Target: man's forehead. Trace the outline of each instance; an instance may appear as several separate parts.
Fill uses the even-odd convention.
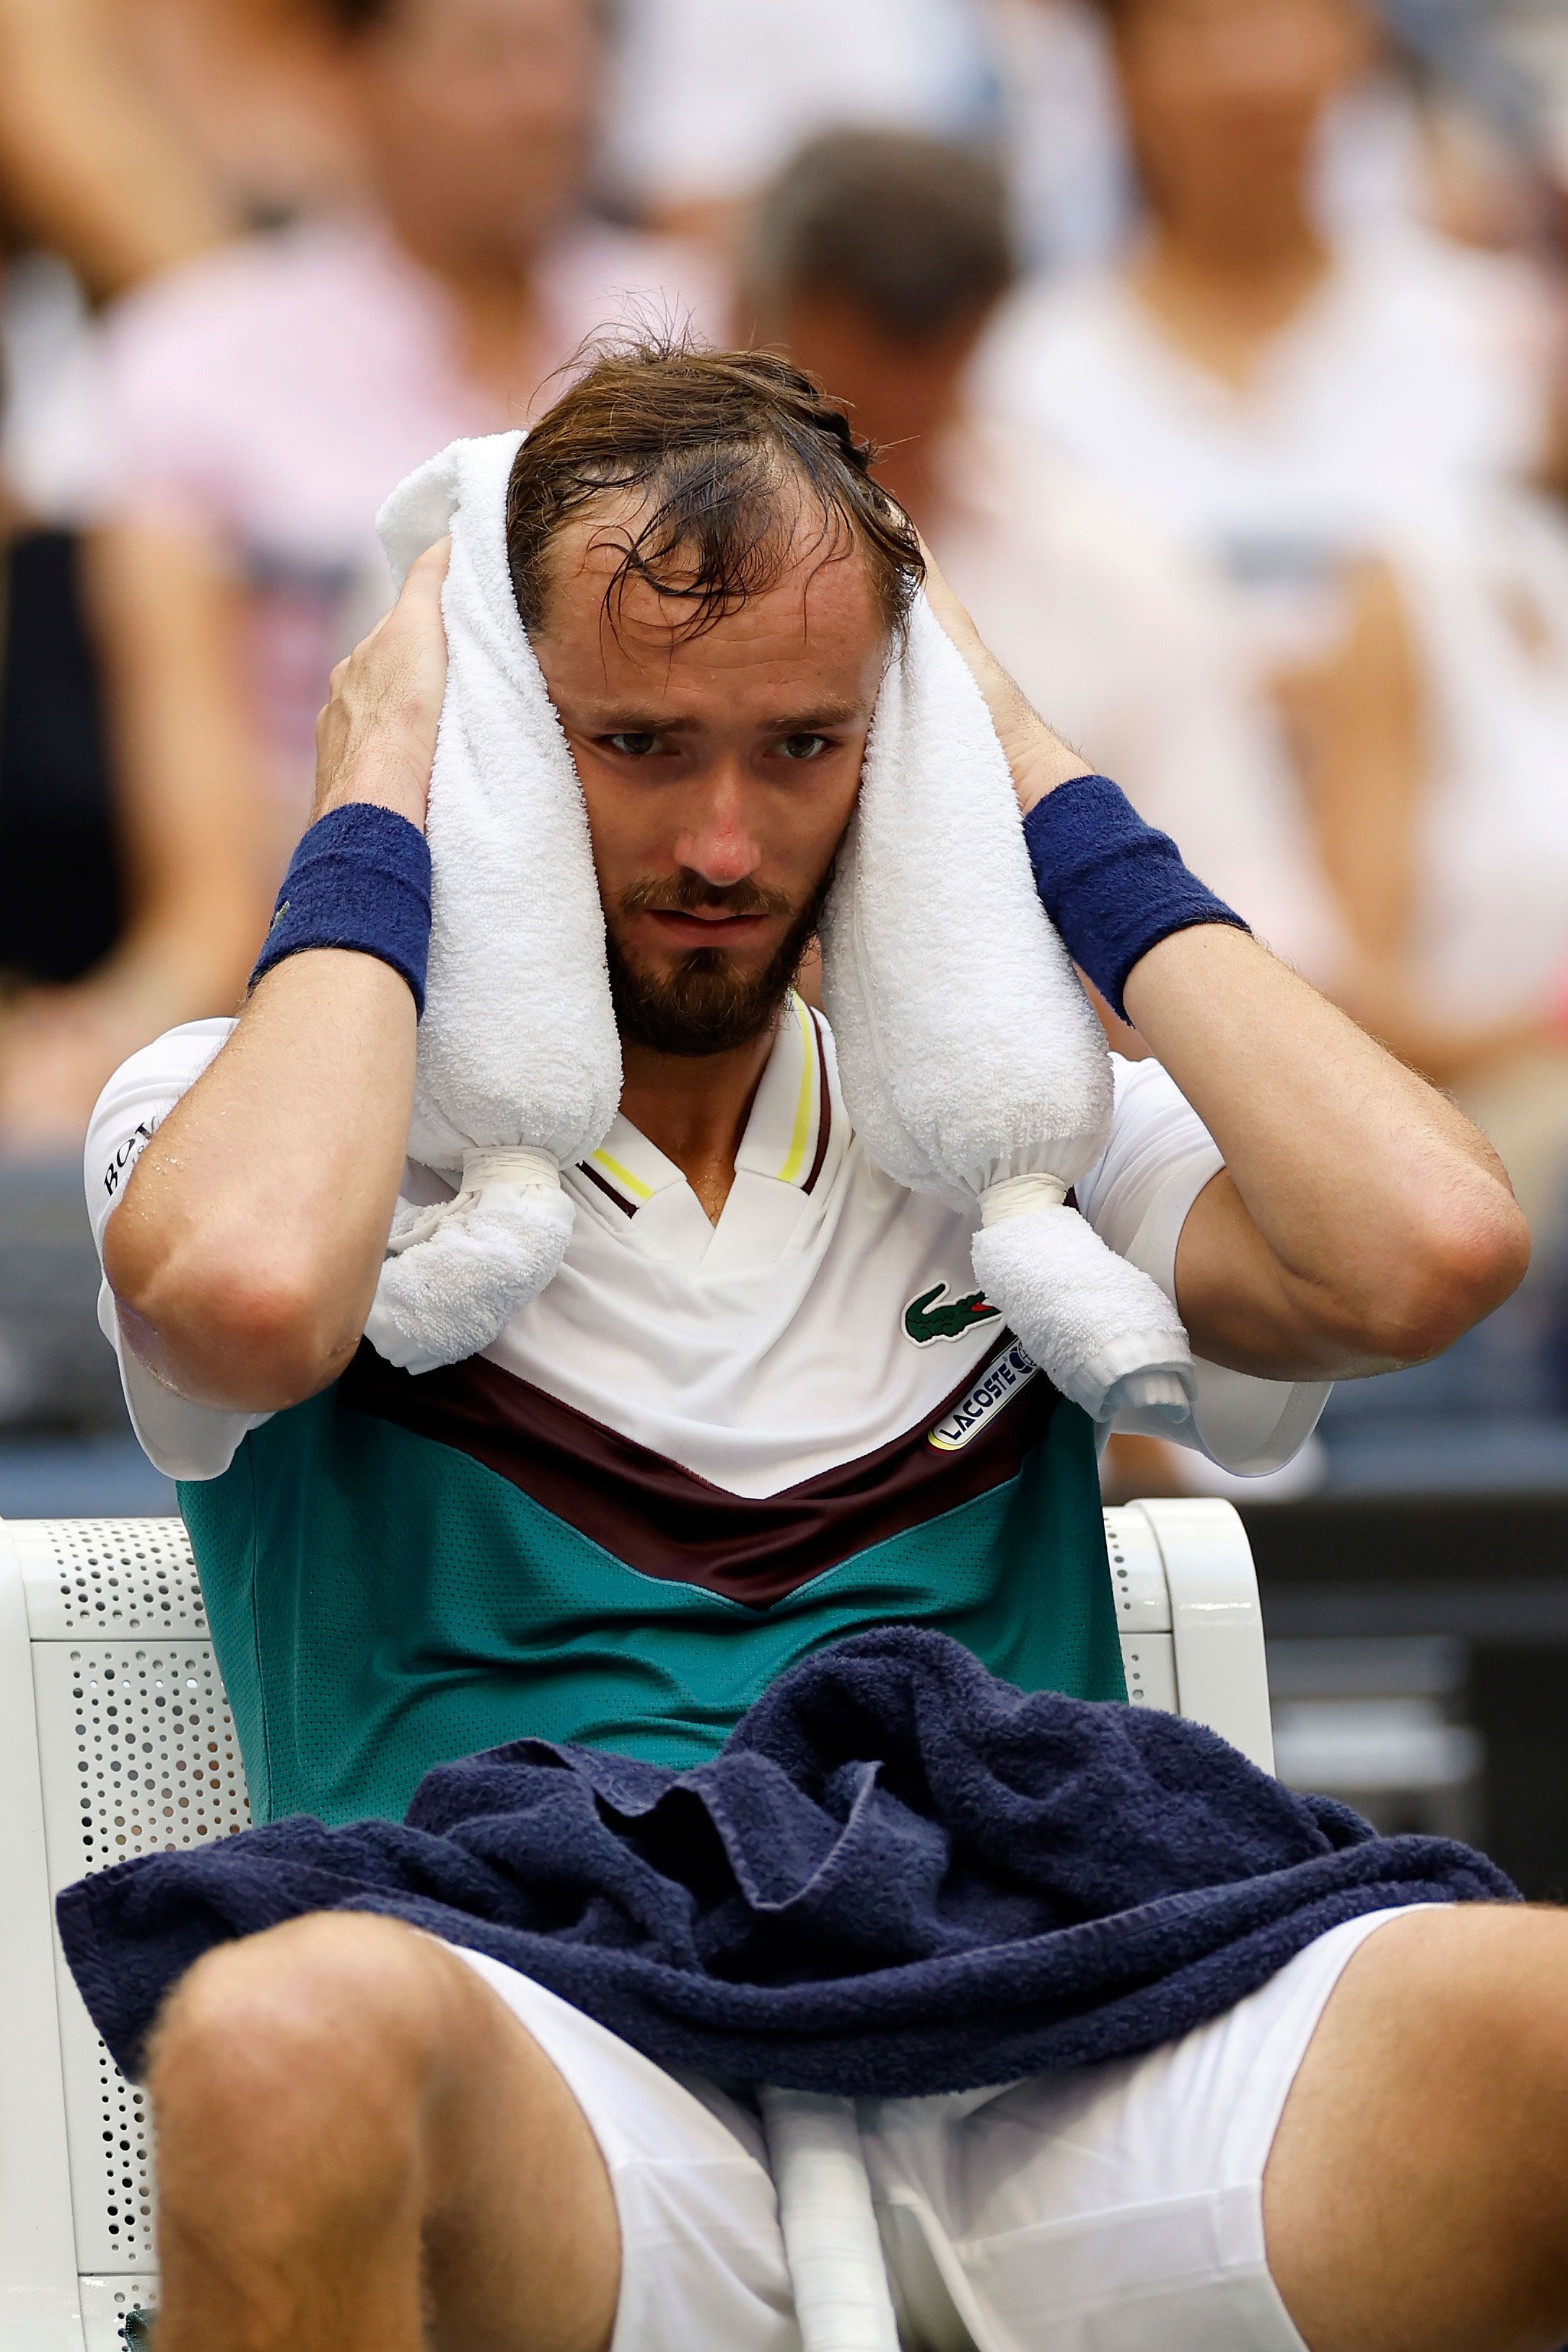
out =
[[[837,620],[860,613],[874,624],[880,606],[864,551],[858,541],[803,516],[779,553],[772,577],[739,605],[734,617],[762,611],[777,614],[793,609],[798,621],[831,608]],[[644,628],[664,628],[683,611],[680,597],[664,597],[625,563],[635,532],[612,511],[572,520],[553,536],[549,557],[552,601],[562,596],[574,605],[603,604],[607,589],[614,588],[614,613]],[[677,584],[684,568],[678,552],[661,561],[660,571]]]
[[[578,526],[555,558],[547,625],[535,638],[547,668],[569,664],[581,693],[621,698],[630,689],[674,708],[703,682],[747,683],[779,703],[779,714],[841,723],[869,712],[888,646],[887,625],[860,549],[839,551],[807,542],[792,550],[772,583],[694,632],[689,607],[634,576],[617,580],[625,545],[591,526]]]

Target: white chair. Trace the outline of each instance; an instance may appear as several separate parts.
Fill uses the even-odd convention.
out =
[[[115,2352],[132,2313],[156,2301],[153,2221],[144,2096],[121,2076],[90,2023],[53,1933],[52,1896],[82,1874],[142,1853],[195,1844],[245,1827],[249,1814],[240,1755],[183,1527],[176,1519],[0,1522],[0,2352]],[[1106,1513],[1108,1546],[1130,1699],[1202,1720],[1270,1770],[1272,1756],[1262,1630],[1250,1550],[1239,1517],[1227,1502],[1206,1499],[1139,1503]]]

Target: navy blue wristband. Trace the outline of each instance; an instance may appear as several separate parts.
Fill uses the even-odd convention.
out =
[[[1073,960],[1088,975],[1120,1020],[1127,1019],[1122,992],[1134,967],[1158,941],[1186,928],[1217,923],[1246,930],[1250,927],[1187,869],[1173,839],[1143,821],[1118,786],[1103,776],[1073,779],[1044,795],[1024,818],[1024,834],[1040,899]]]
[[[431,858],[424,835],[403,816],[379,804],[351,802],[329,812],[308,829],[296,847],[277,901],[271,926],[251,976],[251,986],[287,956],[310,949],[346,949],[374,956],[400,973],[413,992],[417,1014],[423,1015],[431,922]]]

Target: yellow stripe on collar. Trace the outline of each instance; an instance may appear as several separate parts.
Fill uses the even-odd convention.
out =
[[[642,1202],[653,1198],[653,1189],[635,1176],[632,1172],[601,1147],[590,1155],[591,1160],[600,1166],[634,1198]]]
[[[817,1092],[817,1045],[813,1023],[800,996],[791,992],[791,1001],[800,1027],[802,1042],[802,1066],[790,1148],[778,1178],[782,1182],[797,1181],[804,1161]]]

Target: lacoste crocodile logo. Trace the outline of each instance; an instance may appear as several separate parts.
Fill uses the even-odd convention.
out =
[[[920,1347],[943,1339],[957,1339],[978,1325],[999,1318],[1001,1311],[988,1304],[980,1290],[955,1299],[946,1299],[946,1282],[939,1282],[908,1303],[904,1318],[904,1328],[910,1339]]]

